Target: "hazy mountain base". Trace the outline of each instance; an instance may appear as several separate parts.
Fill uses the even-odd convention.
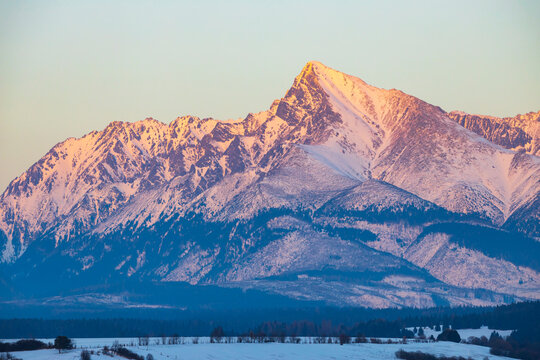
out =
[[[476,254],[477,243],[462,243],[456,236],[464,229],[478,233],[477,242],[482,245],[482,233],[486,241],[502,230],[456,222],[464,218],[435,207],[431,212],[413,207],[403,208],[400,214],[394,207],[386,212],[368,208],[362,211],[335,210],[330,204],[317,211],[297,211],[285,208],[267,210],[250,219],[231,222],[215,222],[206,220],[196,213],[158,223],[140,233],[126,230],[103,237],[89,235],[78,242],[56,246],[53,239],[43,239],[33,243],[17,263],[9,265],[8,272],[17,274],[10,279],[4,278],[3,300],[35,299],[18,302],[30,306],[40,302],[67,308],[104,305],[137,307],[192,308],[202,304],[213,308],[212,299],[222,299],[221,307],[225,307],[229,297],[231,303],[263,307],[274,300],[287,305],[283,298],[264,295],[270,293],[317,304],[324,303],[340,306],[398,307],[402,306],[425,307],[445,305],[486,305],[510,302],[526,298],[526,283],[515,286],[525,294],[523,298],[484,288],[491,284],[508,284],[506,278],[497,283],[497,277],[482,281],[484,289],[470,289],[449,284],[456,269],[445,265],[445,251],[456,257],[456,248],[467,256]],[[418,254],[418,243],[423,243],[428,235],[433,233],[447,235],[446,246],[439,247],[428,263],[420,264],[430,272],[413,264]],[[521,252],[505,254],[515,261],[527,262],[533,269],[539,244],[519,236],[515,245],[527,245],[527,257],[520,257]],[[162,277],[163,262],[177,266],[179,275],[191,272],[191,278],[182,278]],[[240,292],[231,298],[225,291],[209,284],[229,288],[254,289],[256,301]],[[482,256],[482,265],[491,260],[494,266],[505,264],[503,260]],[[410,239],[400,239],[388,232],[418,234]],[[184,301],[196,293],[215,292],[215,296],[192,297],[192,301]],[[432,219],[446,217],[450,222],[432,225]],[[95,265],[81,271],[81,261],[91,261]],[[162,252],[160,248],[171,249],[174,242],[178,252]],[[194,286],[175,284],[176,281],[193,281]],[[130,272],[139,275],[128,281]],[[130,284],[130,290],[122,288],[123,283]],[[424,243],[420,249],[431,248]],[[377,246],[389,252],[378,251]],[[42,263],[33,263],[37,257]],[[170,293],[158,291],[167,288]],[[141,251],[145,258],[141,264]],[[243,249],[248,242],[252,246]],[[86,258],[78,258],[82,252]]]

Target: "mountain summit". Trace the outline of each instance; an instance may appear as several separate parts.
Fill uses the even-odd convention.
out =
[[[22,175],[12,181],[0,198],[0,270],[9,276],[12,289],[21,281],[39,281],[53,272],[66,279],[85,282],[88,286],[113,279],[136,278],[141,281],[182,282],[256,289],[300,299],[374,307],[485,304],[540,298],[539,228],[540,157],[504,148],[461,126],[469,121],[466,114],[449,113],[401,91],[380,89],[314,61],[306,64],[287,93],[267,110],[233,122],[184,115],[167,125],[151,118],[133,123],[113,122],[103,130],[61,142]]]

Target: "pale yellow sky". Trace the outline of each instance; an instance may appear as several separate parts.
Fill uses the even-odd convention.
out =
[[[318,60],[334,68],[359,77],[378,87],[397,88],[446,109],[501,116],[540,110],[540,2],[536,1],[277,1],[85,1],[0,1],[0,191],[55,145],[69,136],[79,137],[90,131],[102,129],[111,121],[135,121],[150,116],[167,123],[178,116],[187,114],[222,119],[244,117],[247,113],[266,110],[275,98],[282,97],[307,60]]]

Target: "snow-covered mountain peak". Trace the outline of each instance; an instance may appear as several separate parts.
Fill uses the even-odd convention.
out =
[[[308,62],[296,80],[286,96],[315,107],[327,106],[327,112],[337,115],[333,121],[324,125],[331,130],[328,136],[315,143],[302,144],[303,149],[330,168],[345,176],[362,181],[373,177],[390,183],[455,212],[477,213],[501,225],[509,217],[513,209],[518,208],[528,201],[523,193],[537,193],[539,186],[533,179],[539,168],[529,166],[530,161],[520,160],[520,172],[524,178],[518,180],[510,169],[513,154],[471,133],[454,123],[442,109],[396,89],[386,90],[372,86],[360,79],[332,69],[318,62]]]
[[[341,115],[343,121],[346,122],[352,118],[361,119],[365,122],[375,131],[390,132],[395,128],[403,125],[403,121],[414,119],[422,115],[424,119],[436,121],[445,114],[443,110],[436,106],[431,105],[415,97],[396,89],[385,89],[376,87],[369,84],[357,77],[341,72],[316,61],[310,61],[304,67],[296,79],[287,96],[294,95],[297,88],[309,88],[313,92],[322,90],[331,104],[332,108]],[[351,126],[355,126],[356,120],[352,120]]]
[[[451,241],[461,227],[483,225],[480,234],[503,237],[523,233],[539,237],[540,157],[503,148],[460,126],[458,117],[469,119],[465,113],[448,114],[439,108],[400,91],[381,89],[312,60],[305,65],[284,97],[274,101],[268,110],[249,114],[243,119],[222,121],[182,115],[168,124],[149,118],[134,122],[112,122],[105,129],[59,143],[10,185],[0,197],[0,263],[23,277],[38,274],[51,263],[65,264],[67,277],[95,272],[98,282],[111,276],[148,278],[155,280],[218,283],[260,280],[285,293],[308,294],[315,288],[301,289],[305,282],[281,282],[259,277],[291,275],[291,279],[306,271],[323,276],[328,271],[367,273],[413,274],[433,284],[417,266],[428,270],[447,289],[442,292],[438,285],[427,285],[434,297],[444,297],[450,304],[473,303],[483,294],[447,288],[451,286],[488,289],[527,298],[538,298],[538,263],[517,253],[501,262],[497,248],[491,248],[491,238],[483,245],[466,237],[460,245]],[[347,282],[316,280],[323,285],[322,299],[340,288],[345,290],[354,304],[368,293],[387,304],[412,304],[399,284],[391,289],[387,284],[362,282],[351,291]],[[535,130],[535,113],[511,120]],[[496,293],[488,293],[490,303],[503,301]],[[532,149],[535,143],[530,135],[525,146]],[[421,303],[434,306],[431,297]]]
[[[397,90],[378,89],[353,76],[345,74],[312,60],[305,65],[284,98],[274,101],[269,110],[247,116],[244,120],[227,122],[190,116],[179,117],[167,125],[152,118],[134,122],[113,122],[101,131],[94,131],[79,139],[71,138],[57,145],[20,177],[12,182],[2,197],[4,215],[0,222],[7,235],[16,232],[16,226],[23,226],[26,238],[55,224],[58,217],[78,214],[88,220],[77,218],[76,223],[99,222],[140,192],[168,184],[175,178],[191,192],[200,193],[229,174],[242,172],[249,168],[259,168],[268,171],[282,162],[292,145],[296,145],[314,159],[341,175],[360,182],[373,178],[388,182],[423,198],[456,211],[471,211],[479,207],[459,198],[463,192],[482,193],[483,211],[500,222],[509,215],[509,209],[519,207],[511,200],[531,198],[513,193],[516,188],[530,189],[530,186],[517,186],[507,178],[512,154],[500,155],[487,171],[477,172],[482,163],[492,163],[491,157],[499,151],[487,142],[478,142],[468,132],[449,120],[441,109]],[[96,216],[92,209],[109,196],[113,204]],[[534,167],[527,166],[527,179],[531,176]],[[512,170],[513,178],[523,170]]]

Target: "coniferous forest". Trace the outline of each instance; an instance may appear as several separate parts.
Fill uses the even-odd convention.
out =
[[[486,326],[495,329],[516,330],[516,338],[533,341],[540,338],[540,301],[490,307],[474,307],[452,308],[444,307],[425,309],[392,309],[338,308],[327,307],[306,309],[285,309],[265,310],[264,312],[235,310],[198,312],[183,312],[165,319],[133,318],[87,318],[81,317],[69,319],[0,319],[0,338],[50,338],[60,333],[72,337],[113,337],[156,336],[176,334],[182,336],[207,336],[217,326],[222,326],[228,335],[238,335],[252,331],[268,334],[284,334],[288,336],[339,336],[342,332],[352,336],[362,335],[377,337],[401,337],[403,327],[437,326],[450,327],[459,329]]]

